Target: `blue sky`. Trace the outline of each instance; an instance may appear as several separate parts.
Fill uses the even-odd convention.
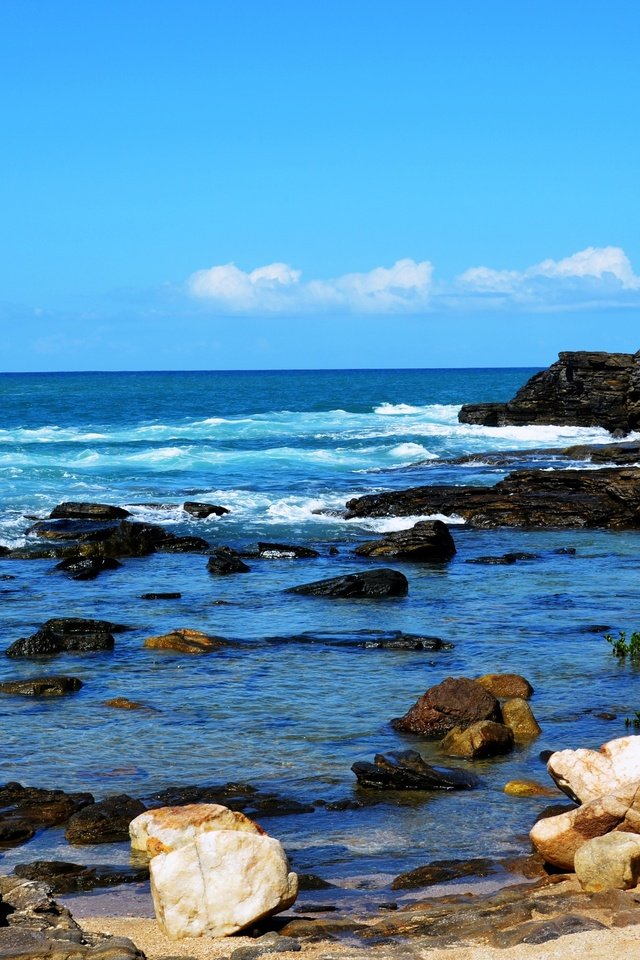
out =
[[[640,300],[638,65],[640,6],[623,0],[387,0],[152,0],[4,0],[0,7],[0,91],[3,143],[0,155],[0,320],[4,333],[0,370],[543,365],[561,349],[637,350]]]

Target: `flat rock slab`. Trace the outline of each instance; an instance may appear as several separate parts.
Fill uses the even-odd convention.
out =
[[[391,889],[414,889],[447,882],[452,880],[473,877],[481,878],[489,876],[497,871],[497,867],[495,861],[485,858],[477,858],[468,860],[438,860],[399,875],[392,881]]]
[[[148,878],[148,870],[146,866],[137,867],[106,865],[101,864],[89,866],[63,861],[50,861],[38,860],[28,863],[16,864],[13,871],[17,877],[29,880],[46,882],[54,893],[72,893],[92,890],[98,888],[137,882],[145,882]]]
[[[341,599],[377,599],[389,597],[405,597],[408,592],[408,580],[401,572],[386,568],[381,568],[360,573],[355,573],[313,582],[291,588],[286,592],[318,597]]]
[[[0,683],[0,692],[8,694],[37,697],[55,697],[77,692],[83,685],[79,678],[66,676],[50,676],[44,677],[28,678]]]
[[[352,771],[356,776],[360,786],[377,789],[398,790],[460,790],[471,789],[479,784],[478,778],[474,774],[459,770],[436,768],[426,763],[419,753],[409,750],[385,755],[379,754],[375,756],[373,763],[359,761],[353,764]]]
[[[229,645],[224,638],[209,635],[197,630],[186,628],[181,628],[164,635],[156,636],[145,639],[144,644],[145,648],[171,651],[189,654],[197,654],[215,652]]]
[[[49,516],[50,519],[74,519],[107,521],[124,519],[130,516],[130,512],[121,507],[105,504],[86,502],[64,502],[54,507]]]

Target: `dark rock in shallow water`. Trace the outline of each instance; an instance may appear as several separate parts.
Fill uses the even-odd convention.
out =
[[[275,794],[261,793],[254,787],[248,784],[230,782],[222,785],[205,786],[197,785],[168,787],[145,798],[145,802],[149,808],[164,806],[178,806],[197,803],[217,803],[235,811],[239,811],[251,817],[256,816],[271,817],[313,812],[315,808],[311,804],[307,804]]]
[[[459,516],[474,527],[487,528],[502,526],[517,527],[581,528],[608,527],[619,529],[635,529],[639,526],[640,506],[640,471],[629,468],[605,468],[598,470],[516,471],[492,487],[470,486],[423,486],[385,493],[367,495],[348,501],[345,518],[399,516],[434,513]]]
[[[63,571],[75,580],[92,580],[105,570],[111,570],[119,568],[121,564],[113,558],[94,558],[88,557],[76,556],[67,558],[56,564],[55,569]]]
[[[299,546],[276,543],[258,542],[258,556],[262,559],[309,559],[319,557],[319,552],[310,548]]]
[[[129,822],[147,809],[142,802],[127,795],[123,794],[109,797],[104,800],[86,806],[70,818],[65,829],[65,836],[69,843],[77,845],[121,842],[129,839]]]
[[[0,843],[16,845],[24,842],[32,837],[37,830],[66,823],[69,817],[95,800],[90,793],[68,794],[60,790],[49,790],[33,787],[24,787],[15,781],[0,787]]]
[[[210,545],[208,541],[201,537],[189,536],[177,536],[174,535],[159,542],[156,548],[159,552],[172,553],[203,553],[209,551]]]
[[[348,648],[355,648],[416,651],[436,651],[453,649],[454,645],[434,636],[406,634],[401,631],[367,630],[368,629],[349,631],[309,631],[289,636],[277,636],[266,638],[265,642],[273,644],[290,644],[295,643],[313,645],[321,645]]]
[[[589,426],[599,426],[611,431],[631,432],[640,426],[640,351],[635,354],[578,351],[560,353],[558,360],[547,369],[536,374],[520,389],[512,400],[505,404],[475,404],[463,406],[459,414],[459,421],[492,426],[542,424]]]
[[[469,877],[486,877],[496,872],[497,867],[495,861],[484,858],[478,858],[467,860],[438,860],[399,875],[392,881],[391,889],[413,889]]]
[[[147,600],[167,600],[180,599],[183,595],[179,592],[151,592],[140,595],[140,599]]]
[[[237,552],[231,548],[227,547],[221,547],[212,551],[207,564],[207,568],[212,575],[225,576],[238,573],[250,572],[250,568],[246,565]]]
[[[396,752],[385,755],[379,754],[375,756],[373,763],[365,762],[355,762],[351,768],[357,779],[360,786],[378,789],[397,790],[453,790],[470,789],[478,785],[478,779],[473,774],[451,769],[435,768],[427,764],[417,751],[408,750],[403,752]]]
[[[444,562],[450,560],[456,552],[454,541],[446,524],[438,520],[419,521],[410,529],[390,533],[380,540],[363,543],[356,548],[355,552],[360,555],[374,557],[395,557],[399,559],[418,562]]]
[[[403,717],[392,720],[392,726],[399,731],[417,733],[432,737],[441,737],[457,726],[467,727],[481,720],[491,720],[500,723],[502,718],[498,700],[478,682],[465,678],[449,678],[427,690]]]
[[[13,658],[26,657],[35,657],[66,652],[83,652],[106,651],[113,649],[114,643],[113,633],[125,628],[107,621],[93,620],[78,618],[55,618],[47,621],[32,637],[18,639],[6,651],[6,655]]]
[[[145,882],[149,874],[148,867],[140,867],[104,865],[85,866],[71,862],[37,860],[29,863],[15,864],[14,873],[17,877],[33,881],[45,881],[55,893],[69,893],[92,890],[96,888],[135,882]]]
[[[54,540],[93,541],[99,541],[106,540],[118,527],[118,523],[114,521],[106,521],[75,519],[60,519],[58,520],[46,520],[38,521],[28,529],[27,534],[44,539]]]
[[[85,502],[64,502],[54,507],[49,516],[50,519],[74,519],[107,521],[124,519],[130,516],[129,511],[120,507],[104,504]]]
[[[353,599],[375,599],[389,597],[405,597],[408,592],[408,581],[402,573],[386,568],[382,568],[361,573],[356,573],[318,581],[291,588],[286,592],[319,597]]]
[[[17,695],[40,697],[60,696],[78,691],[83,685],[79,678],[64,676],[50,676],[46,677],[28,678],[0,683],[0,692]]]
[[[183,504],[183,510],[192,516],[198,519],[205,519],[211,515],[220,516],[230,513],[229,509],[222,506],[200,502],[188,501]]]
[[[513,552],[498,556],[483,556],[466,559],[465,563],[471,564],[490,565],[512,565],[519,561],[535,560],[540,559],[539,555],[526,552]]]

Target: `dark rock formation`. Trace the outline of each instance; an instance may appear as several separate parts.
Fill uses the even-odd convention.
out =
[[[69,819],[65,831],[66,840],[73,845],[122,842],[129,839],[129,823],[147,809],[142,802],[125,794],[108,797],[104,800],[87,805]]]
[[[101,573],[106,570],[118,569],[121,565],[115,558],[98,558],[77,556],[73,556],[65,559],[56,564],[55,569],[65,572],[71,579],[80,581],[93,580]]]
[[[82,686],[82,681],[76,677],[62,676],[51,676],[47,677],[28,678],[0,683],[0,692],[8,694],[41,697],[60,696],[78,691]]]
[[[454,541],[446,524],[439,520],[425,520],[417,523],[410,529],[390,533],[380,540],[363,543],[356,548],[355,552],[360,555],[374,557],[395,557],[399,559],[418,562],[444,562],[450,560],[456,552]]]
[[[62,907],[52,898],[50,885],[44,883],[13,876],[0,878],[0,956],[6,960],[145,960],[144,956],[129,939],[85,932],[77,924],[66,907]]]
[[[173,535],[162,540],[156,547],[159,552],[172,553],[204,553],[209,551],[210,547],[210,543],[203,538],[194,536],[178,536]]]
[[[240,573],[250,572],[250,569],[241,558],[238,552],[228,547],[221,547],[212,551],[207,564],[208,571],[213,575],[224,576]]]
[[[473,774],[451,769],[435,768],[426,763],[419,753],[410,750],[375,756],[373,763],[362,761],[354,763],[351,768],[357,779],[360,786],[378,789],[397,790],[449,790],[470,789],[478,785],[478,780]]]
[[[640,526],[640,471],[629,468],[605,468],[598,470],[516,471],[492,487],[434,485],[365,496],[351,500],[346,504],[348,519],[360,517],[382,517],[437,513],[460,516],[471,525],[485,528],[502,526],[574,528],[610,527],[620,529],[633,529]]]
[[[464,563],[483,565],[512,565],[519,561],[526,560],[533,560],[540,559],[539,555],[526,552],[511,552],[503,555],[495,556],[482,556],[466,559]]]
[[[22,879],[46,882],[54,893],[71,893],[91,890],[96,888],[135,882],[143,882],[148,879],[149,869],[144,866],[135,867],[122,865],[102,865],[86,866],[71,862],[38,860],[28,863],[16,864],[14,874]]]
[[[402,573],[386,568],[381,568],[360,573],[356,573],[318,581],[291,588],[286,592],[327,598],[362,599],[376,599],[390,597],[402,597],[408,594],[408,581]]]
[[[140,595],[140,599],[147,600],[167,600],[180,599],[183,595],[179,592],[150,592]]]
[[[95,800],[90,793],[67,794],[61,790],[50,790],[33,787],[24,787],[15,781],[0,786],[0,843],[16,845],[31,839],[37,830],[63,824],[75,813]]]
[[[484,858],[477,858],[468,860],[438,860],[399,875],[392,881],[391,889],[413,889],[469,877],[486,877],[496,872],[497,868],[495,861]]]
[[[299,546],[276,543],[258,542],[258,556],[262,559],[309,559],[319,557],[319,552],[310,548]]]
[[[113,633],[125,629],[119,625],[106,621],[77,618],[55,618],[49,620],[32,636],[15,641],[6,651],[6,655],[13,658],[26,657],[35,657],[66,652],[84,652],[107,651],[113,649],[114,643]]]
[[[28,529],[27,534],[43,539],[86,542],[106,540],[113,532],[117,530],[119,525],[117,521],[104,521],[74,518],[74,519],[39,520]]]
[[[256,788],[248,784],[230,782],[222,785],[197,785],[168,787],[145,798],[147,807],[178,806],[197,803],[217,803],[235,811],[240,811],[250,817],[267,817],[314,812],[314,806],[275,794],[257,792]]]
[[[460,422],[493,426],[539,424],[599,426],[611,431],[631,432],[640,426],[640,351],[634,354],[592,352],[564,352],[559,354],[559,359],[547,369],[534,375],[507,404],[470,404],[463,406],[459,414]]]
[[[129,511],[120,507],[104,504],[84,502],[64,502],[54,507],[49,516],[50,519],[72,519],[106,521],[125,519],[130,516]]]
[[[456,726],[466,727],[480,720],[491,720],[499,723],[502,719],[498,700],[478,682],[465,678],[449,678],[427,690],[403,717],[393,720],[392,725],[396,730],[421,734],[430,737],[441,737]]]
[[[229,509],[222,506],[200,502],[188,501],[183,504],[183,508],[185,512],[198,519],[205,519],[211,515],[220,516],[230,513]]]
[[[347,648],[354,647],[358,648],[403,651],[427,651],[431,652],[453,649],[454,644],[444,641],[438,637],[426,635],[407,634],[398,630],[372,630],[364,629],[349,631],[309,631],[287,636],[277,636],[266,638],[266,642],[272,644],[301,644],[320,645]]]

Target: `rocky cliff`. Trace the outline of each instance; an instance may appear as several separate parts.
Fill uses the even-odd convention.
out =
[[[512,400],[506,403],[485,403],[464,405],[459,414],[460,422],[490,426],[540,424],[598,426],[625,434],[640,428],[640,352],[632,353],[581,352],[560,352],[558,360],[547,369],[536,374],[520,389]]]

